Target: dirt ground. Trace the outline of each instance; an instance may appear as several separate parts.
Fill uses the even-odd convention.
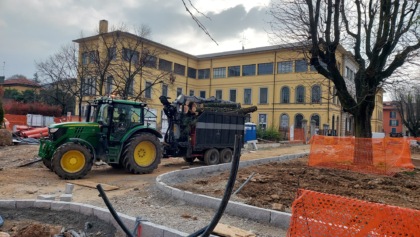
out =
[[[255,173],[249,182],[232,199],[260,207],[269,208],[290,212],[290,206],[296,194],[297,188],[305,188],[317,191],[341,195],[369,201],[383,203],[416,209],[420,209],[420,170],[416,169],[412,172],[400,173],[393,177],[369,175],[337,170],[311,168],[306,166],[307,158],[297,160],[285,163],[272,163],[264,165],[240,169],[234,191],[253,173]],[[41,194],[61,195],[67,181],[59,179],[57,175],[47,169],[39,162],[23,167],[18,166],[35,160],[38,150],[38,145],[0,146],[0,199],[34,199]],[[178,158],[163,159],[161,165],[152,174],[142,175],[135,175],[129,174],[122,170],[116,170],[106,165],[95,165],[92,170],[84,179],[93,182],[119,186],[118,190],[107,193],[109,199],[118,200],[119,197],[124,198],[129,192],[138,192],[138,197],[147,196],[146,187],[153,185],[157,176],[170,171],[200,166],[199,161],[191,165]],[[220,197],[223,193],[227,179],[228,173],[207,178],[197,179],[190,183],[181,184],[181,188],[212,196]],[[246,160],[270,157],[294,153],[309,152],[309,145],[296,145],[270,149],[261,149],[257,151],[248,151],[242,154],[241,160]],[[98,202],[98,190],[75,185],[73,201],[84,203],[93,203]],[[16,219],[13,228],[9,225],[1,227],[0,231],[12,232],[27,226],[28,222],[24,219]],[[412,157],[418,159],[413,161],[420,168],[420,150],[414,150]],[[57,221],[52,223],[45,221],[44,224],[52,224],[67,227],[68,222],[63,218],[62,222]],[[95,236],[108,236],[103,234],[97,232]],[[50,220],[58,218],[51,215]],[[4,215],[1,209],[0,215]]]
[[[277,162],[240,169],[238,175],[234,190],[236,190],[251,176],[250,180],[232,199],[255,206],[270,209],[276,209],[288,212],[299,188],[348,197],[373,202],[415,209],[420,209],[420,169],[399,173],[392,177],[364,174],[349,171],[308,167],[308,157],[286,162]],[[229,176],[229,172],[224,172],[219,175],[208,177],[177,185],[178,188],[210,196],[219,197],[223,195],[226,182]]]

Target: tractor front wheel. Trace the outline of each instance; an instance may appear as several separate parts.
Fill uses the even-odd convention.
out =
[[[92,155],[89,149],[81,144],[73,143],[66,143],[58,147],[53,156],[51,164],[54,172],[60,177],[64,179],[79,179],[85,176],[91,169],[93,164]]]
[[[124,148],[123,157],[123,165],[125,166],[126,170],[134,174],[141,174],[150,173],[157,168],[161,161],[162,155],[163,155],[161,143],[155,135],[148,133],[143,133],[129,139]]]
[[[42,159],[42,161],[45,167],[46,167],[51,171],[53,171],[52,166],[52,164],[51,160],[46,159]]]

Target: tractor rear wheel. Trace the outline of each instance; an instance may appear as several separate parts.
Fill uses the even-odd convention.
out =
[[[218,150],[214,148],[213,148],[206,151],[205,150],[204,157],[204,163],[207,165],[215,165],[219,163],[219,159],[220,159]]]
[[[123,159],[122,163],[126,169],[128,171],[134,174],[141,174],[150,173],[157,168],[161,161],[162,155],[163,155],[161,143],[155,135],[148,133],[143,133],[133,137],[129,139],[124,148],[123,155]]]
[[[232,157],[233,153],[231,149],[230,148],[226,148],[220,151],[220,163],[230,163],[232,161]]]
[[[56,149],[52,159],[52,168],[55,173],[60,177],[64,179],[79,179],[83,177],[91,170],[93,163],[92,155],[89,149],[81,144],[73,143],[65,143]]]

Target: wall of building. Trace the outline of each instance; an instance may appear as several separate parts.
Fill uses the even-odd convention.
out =
[[[279,128],[285,126],[297,125],[297,118],[309,120],[319,117],[318,128],[323,129],[325,124],[330,129],[330,133],[343,136],[352,134],[351,116],[342,111],[337,97],[333,95],[334,91],[332,83],[306,65],[306,70],[299,72],[295,71],[298,62],[305,58],[303,54],[291,48],[281,49],[274,47],[264,47],[257,49],[222,53],[199,56],[192,56],[167,47],[152,44],[144,46],[150,49],[159,49],[158,58],[172,62],[172,72],[175,63],[185,66],[185,74],[170,73],[175,80],[170,83],[165,82],[168,87],[168,95],[173,101],[177,96],[177,89],[181,88],[183,94],[189,95],[191,89],[197,97],[202,92],[207,97],[216,96],[217,91],[221,92],[221,99],[230,101],[232,91],[236,92],[236,102],[241,103],[243,107],[256,105],[258,110],[250,115],[250,121],[265,127]],[[157,110],[158,128],[160,124],[163,111],[158,98],[162,93],[162,84],[158,84],[153,87],[151,98],[142,98],[150,107]],[[196,69],[210,69],[210,74],[208,78],[202,79],[188,77],[187,73],[188,67]],[[372,132],[382,132],[381,108],[377,107],[372,120]],[[135,94],[139,92],[151,78],[136,76],[134,86]],[[313,102],[312,86],[319,86],[321,90],[321,99]],[[272,64],[272,72],[263,74],[257,69],[264,64]],[[296,90],[299,86],[304,88],[304,101],[298,103]],[[255,75],[243,75],[246,65],[255,65]],[[282,102],[282,88],[289,88],[289,103]],[[229,68],[233,66],[239,66],[241,72],[236,76],[229,76]],[[291,62],[291,71],[284,72],[279,70],[279,62],[282,66],[286,62]],[[345,57],[338,57],[342,72],[345,67]],[[215,69],[220,71],[225,71],[225,75],[219,79],[215,74]],[[245,101],[245,91],[251,90],[251,97],[250,101]],[[378,98],[377,104],[382,105],[382,93]],[[281,117],[288,116],[288,120],[282,121]],[[160,70],[154,69],[157,75]],[[262,98],[264,91],[267,95]],[[89,44],[96,44],[92,40]]]

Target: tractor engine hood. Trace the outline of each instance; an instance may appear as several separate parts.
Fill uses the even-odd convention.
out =
[[[93,134],[98,133],[100,129],[100,125],[98,123],[94,122],[65,122],[63,123],[51,124],[48,128],[49,136],[50,140],[55,141],[64,136],[68,138],[75,137],[83,137],[83,134]]]

